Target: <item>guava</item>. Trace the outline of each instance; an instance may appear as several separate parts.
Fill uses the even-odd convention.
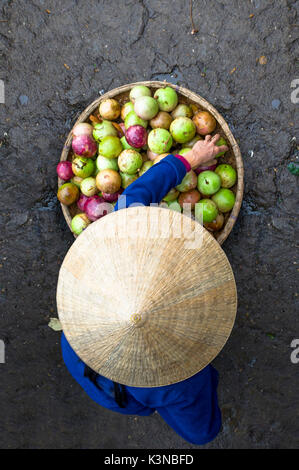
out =
[[[171,135],[169,131],[165,129],[159,128],[155,129],[154,129],[149,133],[148,138],[148,145],[151,151],[158,154],[162,154],[168,152],[168,151],[171,147],[173,143],[173,140]]]
[[[121,178],[119,173],[118,172],[114,170],[107,169],[99,172],[96,178],[96,184],[98,189],[103,192],[111,194],[116,192],[120,189],[121,185]]]
[[[198,175],[198,180],[197,187],[201,194],[208,196],[214,194],[220,189],[221,185],[221,179],[219,175],[212,171],[206,170],[208,171],[204,171]]]
[[[72,167],[73,173],[77,176],[81,178],[85,178],[93,174],[95,168],[95,164],[93,160],[89,158],[81,157],[75,157],[75,158],[72,163]]]
[[[99,171],[107,169],[111,169],[117,171],[118,171],[118,167],[117,158],[113,159],[104,157],[105,156],[99,155],[97,158],[96,162],[96,166]]]
[[[210,199],[201,199],[200,201],[195,204],[195,218],[199,221],[204,223],[211,222],[216,218],[218,214],[218,210],[216,204]]]
[[[159,128],[163,128],[168,130],[173,119],[171,115],[168,113],[164,111],[159,111],[157,115],[152,119],[150,121],[150,127],[151,125],[152,129]]]
[[[178,96],[176,92],[172,87],[166,86],[165,88],[161,88],[155,91],[154,98],[157,99],[160,111],[164,111],[168,112],[174,110],[178,103]]]
[[[223,145],[227,146],[227,141],[222,137],[220,137],[220,138],[216,144],[218,146],[223,146]],[[227,152],[225,151],[219,153],[214,157],[217,158],[225,154]]]
[[[195,136],[189,141],[185,143],[186,147],[190,147],[192,148],[199,140],[203,140],[203,137],[202,137],[197,134],[195,134]]]
[[[119,169],[122,173],[126,173],[132,175],[136,173],[142,166],[143,162],[142,157],[139,152],[136,151],[131,149],[127,149],[122,151],[118,158],[118,163]]]
[[[175,119],[179,117],[185,117],[192,118],[193,114],[191,107],[185,104],[181,103],[182,104],[178,104],[176,108],[172,111],[171,115],[173,119]]]
[[[154,165],[158,163],[170,154],[168,153],[164,153],[159,155],[154,159],[153,163]]]
[[[147,87],[143,85],[136,85],[131,89],[129,97],[131,102],[133,102],[134,103],[136,99],[142,96],[151,96],[151,90]]]
[[[96,183],[96,179],[93,177],[89,177],[84,179],[83,179],[80,185],[80,189],[83,195],[84,194],[86,196],[91,196],[95,195],[98,191]]]
[[[73,137],[72,144],[72,148],[74,153],[78,156],[82,156],[87,158],[91,158],[96,154],[97,150],[97,145],[95,141],[91,135],[79,135],[75,137]]]
[[[193,121],[196,127],[197,133],[201,135],[207,135],[212,133],[215,129],[217,124],[215,118],[207,111],[201,111],[197,113],[193,116]]]
[[[71,229],[74,234],[79,235],[81,234],[83,230],[85,230],[90,223],[91,223],[86,214],[85,213],[81,213],[74,216],[71,222]]]
[[[101,116],[105,119],[110,120],[114,120],[118,118],[120,114],[120,106],[117,100],[116,100],[112,98],[111,99],[107,99],[101,102],[99,106],[99,112]]]
[[[133,103],[129,101],[122,106],[121,111],[121,118],[124,122],[126,116],[127,116],[129,112],[134,111],[134,105]]]
[[[59,187],[57,194],[57,197],[61,203],[66,205],[70,205],[76,201],[79,197],[79,190],[77,186],[72,183],[66,183]]]
[[[84,179],[77,176],[75,176],[69,181],[74,184],[80,189],[80,185],[83,180]]]
[[[231,165],[227,164],[221,164],[215,169],[215,173],[219,175],[221,179],[221,187],[225,188],[229,188],[233,186],[236,182],[237,178],[237,173],[236,171]]]
[[[104,137],[111,136],[118,136],[118,134],[117,130],[110,121],[106,120],[102,120],[101,122],[96,124],[94,127],[93,134],[93,138],[98,142],[100,142]]]
[[[177,212],[181,213],[182,210],[180,205],[177,200],[175,200],[168,203],[168,208],[171,210],[173,210]]]
[[[139,172],[139,176],[141,176],[153,166],[153,161],[145,161],[142,166]]]
[[[185,147],[180,150],[178,152],[179,155],[184,156],[184,155],[192,150],[192,148]]]
[[[212,222],[204,224],[205,228],[213,232],[215,231],[219,231],[222,227],[224,223],[224,217],[222,213],[218,213],[217,217]]]
[[[141,119],[146,120],[150,120],[156,116],[159,111],[158,101],[150,96],[141,96],[136,99],[134,105],[134,110],[138,117],[139,116]]]
[[[122,144],[124,150],[129,149],[130,149],[134,150],[139,151],[139,149],[135,148],[130,145],[129,144],[127,141],[126,137],[124,135],[120,140]]]
[[[132,183],[139,178],[137,174],[132,175],[128,175],[130,174],[120,172],[121,180],[121,184],[122,188],[126,188]]]
[[[192,189],[196,188],[197,184],[197,176],[193,170],[191,170],[185,175],[182,181],[179,185],[176,186],[176,189],[181,192],[186,192]]]
[[[167,202],[171,202],[177,199],[179,195],[179,191],[177,189],[173,188],[165,195],[167,196],[163,197],[163,200]]]
[[[201,197],[199,192],[195,189],[193,189],[189,190],[189,191],[181,193],[178,199],[178,201],[182,208],[184,205],[185,204],[191,204],[191,209],[194,209],[195,205],[200,199]]]
[[[217,206],[220,211],[224,213],[231,211],[235,203],[235,194],[229,189],[225,188],[221,188],[217,193],[212,196],[212,199]]]
[[[185,143],[189,141],[194,137],[196,133],[196,129],[195,125],[191,119],[187,117],[178,117],[171,123],[170,128],[170,132],[172,136],[175,141],[181,143]]]
[[[139,149],[145,147],[147,143],[147,139],[148,135],[146,130],[143,126],[139,125],[136,125],[132,126],[127,129],[125,135],[126,141],[131,147]]]
[[[135,112],[136,111],[133,111],[129,112],[125,118],[124,124],[125,122],[125,128],[127,129],[132,126],[136,125],[140,125],[144,127],[145,128],[147,128],[148,123],[147,121],[140,118]]]
[[[123,149],[122,145],[119,138],[115,136],[108,136],[103,138],[103,139],[99,144],[99,154],[107,158],[116,158],[120,154]]]

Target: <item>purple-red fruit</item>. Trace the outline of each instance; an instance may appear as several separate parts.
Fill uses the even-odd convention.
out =
[[[118,197],[122,194],[123,190],[122,188],[116,192],[112,194],[107,193],[103,192],[102,195],[103,199],[107,202],[114,202],[118,200]]]
[[[140,125],[134,125],[130,127],[126,130],[125,136],[128,143],[128,144],[135,148],[140,148],[146,145],[147,141],[147,133],[146,129],[142,126]]]
[[[85,208],[87,201],[91,198],[87,196],[81,193],[81,194],[77,202],[77,205],[80,211],[85,212]]]
[[[73,138],[72,143],[72,148],[75,154],[79,156],[84,156],[82,157],[90,158],[94,156],[96,154],[97,150],[97,145],[93,138],[89,135],[77,135],[79,136]]]
[[[95,221],[102,217],[106,215],[113,210],[113,207],[102,198],[96,195],[91,197],[90,197],[85,206],[85,212],[87,216],[91,221]]]
[[[56,170],[59,177],[61,179],[65,181],[67,181],[73,177],[74,175],[73,171],[72,170],[72,163],[69,161],[60,161],[62,162],[58,163]]]
[[[203,165],[195,169],[194,170],[197,175],[198,175],[204,171],[214,171],[216,169],[217,165],[218,164],[214,164],[214,165],[207,166],[203,166]]]

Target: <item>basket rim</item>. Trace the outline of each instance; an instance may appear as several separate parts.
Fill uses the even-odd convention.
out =
[[[231,148],[236,160],[237,180],[236,198],[234,206],[227,220],[223,229],[215,237],[220,245],[226,240],[233,228],[238,217],[240,211],[243,198],[244,188],[244,166],[240,148],[227,123],[223,117],[214,106],[209,103],[206,99],[184,87],[164,81],[138,81],[117,87],[107,92],[96,99],[84,109],[77,119],[69,133],[66,140],[61,154],[60,161],[67,160],[72,140],[72,129],[78,124],[86,121],[95,109],[99,106],[100,102],[108,98],[112,98],[122,93],[130,91],[132,87],[139,85],[143,85],[154,88],[159,88],[169,86],[176,90],[176,92],[193,101],[212,114],[215,118],[229,141]],[[68,207],[60,202],[62,211],[68,226],[71,230],[71,222],[72,218]],[[65,182],[58,177],[58,188]],[[74,233],[75,238],[77,237]]]

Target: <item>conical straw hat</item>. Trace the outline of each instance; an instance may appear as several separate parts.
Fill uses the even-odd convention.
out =
[[[164,208],[154,207],[135,207],[114,212],[91,224],[77,239],[68,252],[60,269],[57,291],[58,314],[66,337],[73,349],[84,362],[99,374],[122,384],[139,387],[164,386],[187,379],[208,365],[222,349],[230,334],[235,320],[237,301],[236,288],[232,269],[220,245],[199,223],[184,215]]]

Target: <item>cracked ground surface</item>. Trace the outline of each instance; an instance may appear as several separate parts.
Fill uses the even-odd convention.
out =
[[[200,32],[190,35],[189,1],[86,0],[38,0],[24,1],[2,0],[0,30],[1,63],[0,78],[5,82],[6,102],[0,105],[1,230],[0,239],[0,337],[6,344],[6,364],[0,364],[0,419],[1,448],[194,448],[173,432],[157,414],[147,418],[122,416],[101,408],[90,400],[68,374],[62,362],[59,344],[60,334],[47,327],[49,319],[57,315],[55,297],[58,271],[64,257],[73,240],[56,199],[56,167],[64,141],[76,117],[99,93],[129,82],[153,79],[166,80],[181,84],[209,100],[226,119],[240,145],[245,167],[245,187],[244,202],[237,224],[223,247],[233,267],[238,286],[239,304],[236,324],[228,343],[213,363],[220,373],[219,401],[223,414],[223,431],[206,448],[299,448],[299,366],[290,363],[291,341],[299,336],[298,301],[296,289],[299,266],[296,235],[298,211],[298,179],[287,171],[287,164],[298,159],[298,105],[291,103],[291,81],[299,77],[299,1],[283,0],[199,0],[193,2],[194,21]],[[268,62],[262,66],[258,59],[264,55]]]

